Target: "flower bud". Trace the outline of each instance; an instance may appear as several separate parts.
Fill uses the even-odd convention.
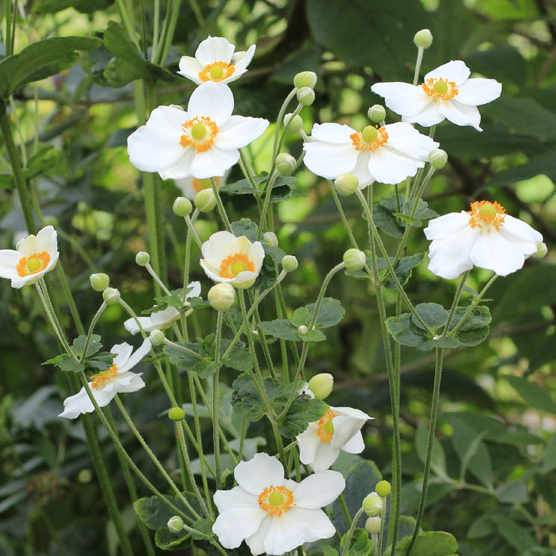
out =
[[[283,176],[290,176],[295,170],[297,165],[294,157],[288,153],[280,153],[276,158],[276,168],[279,174]]]
[[[282,267],[286,272],[291,272],[296,271],[299,265],[298,261],[296,257],[292,255],[285,255],[282,259],[281,261]]]
[[[92,289],[98,292],[102,292],[109,286],[110,280],[109,276],[104,273],[95,273],[90,275],[89,279]]]
[[[184,528],[184,524],[183,519],[179,516],[175,515],[170,518],[167,523],[167,527],[169,531],[173,533],[177,533],[181,532]]]
[[[185,217],[189,215],[192,211],[192,205],[189,199],[182,196],[175,199],[173,204],[172,209],[175,215],[179,217]]]
[[[384,122],[386,115],[386,111],[383,106],[379,104],[375,104],[368,109],[368,116],[370,120],[374,123],[378,124]]]
[[[309,330],[307,326],[305,325],[300,325],[297,330],[299,335],[302,336],[306,335],[307,334]]]
[[[284,117],[284,126],[288,126],[288,130],[289,130],[295,133],[300,132],[303,128],[303,118],[298,114],[287,113]]]
[[[537,250],[535,256],[539,258],[544,258],[546,255],[548,251],[547,245],[543,242],[538,242],[537,245]]]
[[[77,477],[78,482],[82,484],[86,484],[91,482],[93,477],[91,470],[87,468],[81,469]]]
[[[235,288],[230,283],[218,283],[210,288],[207,295],[207,298],[212,308],[220,312],[226,312],[234,305],[236,298]]]
[[[263,241],[264,244],[269,247],[277,247],[279,242],[277,237],[275,233],[268,231],[270,232],[265,232],[262,237]]]
[[[120,293],[118,289],[110,287],[106,287],[102,293],[103,299],[107,304],[111,304],[116,303],[119,301],[120,297]]]
[[[434,169],[439,170],[443,168],[446,164],[448,159],[448,155],[444,150],[440,149],[436,149],[430,153],[429,157],[429,161],[431,165]]]
[[[182,407],[176,406],[172,407],[168,410],[168,418],[173,421],[175,422],[183,420],[185,416],[185,412]]]
[[[334,185],[336,190],[339,194],[343,196],[347,196],[351,195],[355,193],[359,186],[359,180],[355,175],[351,174],[342,174],[334,181]]]
[[[162,345],[165,341],[165,336],[164,332],[158,329],[154,329],[156,330],[152,330],[149,336],[149,339],[152,345],[152,346],[156,347]]]
[[[384,504],[383,500],[375,491],[366,496],[362,503],[362,507],[365,513],[369,516],[373,517],[378,516],[382,514],[384,508]]]
[[[419,48],[428,49],[432,45],[433,39],[433,35],[429,29],[423,29],[419,31],[414,35],[413,43]]]
[[[150,262],[150,256],[147,252],[143,251],[139,251],[136,255],[135,260],[136,264],[143,267],[149,264]]]
[[[359,271],[364,268],[366,261],[366,256],[364,252],[355,248],[351,248],[346,250],[343,256],[343,261],[345,265],[346,270],[353,272]]]
[[[297,90],[297,99],[299,103],[304,106],[308,106],[312,105],[315,99],[315,94],[313,89],[308,87],[303,87]]]
[[[380,497],[385,498],[389,496],[391,492],[391,485],[388,481],[384,480],[380,480],[375,486],[375,491]]]
[[[369,534],[374,535],[380,534],[382,525],[382,521],[380,517],[369,517],[365,523],[365,528]]]
[[[309,388],[313,393],[316,399],[323,400],[327,398],[331,393],[333,389],[334,383],[334,378],[332,374],[328,373],[319,373],[311,378],[308,383]]]
[[[212,189],[205,189],[198,192],[194,198],[194,202],[196,207],[200,212],[207,213],[212,211],[215,207],[217,202],[216,197]]]
[[[313,89],[317,82],[317,76],[315,72],[311,71],[304,71],[297,73],[294,77],[293,81],[294,85],[297,89],[304,88],[308,88]]]

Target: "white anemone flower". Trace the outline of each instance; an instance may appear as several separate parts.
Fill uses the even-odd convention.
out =
[[[442,278],[453,279],[474,266],[490,270],[501,276],[505,276],[522,268],[526,259],[537,252],[537,245],[543,241],[542,235],[526,223],[505,213],[505,209],[498,202],[482,201],[471,202],[470,210],[447,214],[430,220],[424,231],[427,239],[432,241],[429,248],[429,270]]]
[[[206,82],[228,83],[237,79],[245,73],[255,53],[256,45],[251,45],[247,51],[235,51],[235,46],[223,37],[209,37],[199,44],[194,57],[182,56],[179,63],[179,74],[199,84]]]
[[[371,125],[359,132],[347,125],[334,123],[314,124],[310,140],[305,142],[303,147],[305,152],[304,163],[311,172],[328,179],[334,179],[343,174],[353,174],[358,178],[360,189],[376,181],[387,184],[396,184],[416,174],[418,169],[423,168],[431,152],[439,145],[429,137],[420,133],[408,123],[399,122],[377,128]]]
[[[162,179],[180,179],[190,177],[202,179],[217,176],[221,176],[239,160],[239,148],[245,147],[265,132],[269,122],[265,119],[232,115],[234,107],[234,97],[228,86],[211,83],[205,83],[195,89],[189,100],[187,112],[176,106],[160,106],[154,109],[145,125],[140,127],[128,137],[127,144],[130,161],[138,169],[145,172],[158,172]]]
[[[139,348],[134,352],[132,346],[127,343],[116,344],[112,347],[111,352],[115,357],[111,367],[90,377],[89,387],[99,407],[107,406],[117,394],[134,392],[146,387],[141,374],[130,372],[151,350],[151,342],[146,338]],[[83,386],[78,393],[64,400],[64,411],[58,416],[69,419],[74,419],[82,414],[94,412],[94,406]]]
[[[142,330],[147,333],[149,333],[154,330],[163,330],[169,327],[180,318],[180,311],[172,306],[170,306],[165,309],[151,313],[148,317],[129,318],[124,322],[124,326],[128,332],[134,335]],[[201,285],[199,281],[189,283],[184,302],[192,298],[201,296]]]
[[[471,126],[480,131],[481,116],[477,106],[484,105],[493,101],[501,95],[502,85],[494,79],[476,78],[470,78],[470,70],[464,62],[459,60],[452,60],[425,74],[423,84],[416,85],[400,82],[376,83],[371,88],[373,92],[383,97],[387,106],[392,110],[402,116],[404,121],[415,123],[428,127],[436,125],[446,119],[459,126]]]
[[[345,480],[338,471],[326,471],[309,476],[299,483],[292,480],[285,479],[283,466],[276,457],[272,457],[264,453],[258,453],[249,461],[240,462],[233,471],[238,486],[228,490],[218,490],[214,495],[214,500],[219,512],[212,529],[217,536],[222,546],[227,549],[237,549],[245,540],[253,555],[280,555],[293,550],[306,543],[329,538],[335,534],[335,528],[322,508],[332,503],[345,489]]]
[[[238,236],[226,231],[220,231],[211,235],[209,239],[203,243],[201,249],[203,258],[199,261],[201,266],[209,278],[216,282],[227,282],[238,288],[244,289],[252,286],[259,275],[261,270],[265,254],[262,244],[258,241],[252,242],[245,236]]]
[[[50,225],[43,228],[35,235],[28,235],[17,242],[16,249],[8,249],[0,250],[0,278],[11,279],[11,286],[18,289],[28,284],[32,284],[55,267],[59,257],[57,242],[57,234],[54,228]]]
[[[175,181],[176,186],[181,190],[184,196],[193,201],[195,197],[200,191],[207,189],[211,189],[212,185],[211,181],[213,181],[218,191],[224,182],[224,177],[220,176],[215,176],[213,177],[201,179],[191,177],[180,179]]]
[[[361,429],[371,417],[362,411],[348,407],[329,407],[325,414],[317,421],[309,424],[306,430],[296,437],[300,453],[300,460],[303,464],[308,465],[316,472],[324,471],[334,463],[342,451],[353,454],[360,454],[365,448]]]

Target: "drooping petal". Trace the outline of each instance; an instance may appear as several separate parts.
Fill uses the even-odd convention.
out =
[[[198,84],[201,82],[199,78],[199,73],[203,67],[196,58],[188,56],[181,56],[179,63],[179,69],[178,74],[190,79]]]
[[[330,123],[319,124],[315,123],[312,128],[311,135],[312,139],[328,143],[341,144],[351,144],[351,135],[357,132],[349,126],[344,124]]]
[[[316,472],[321,472],[329,469],[340,455],[340,449],[331,443],[325,443],[319,442],[314,458],[310,466]]]
[[[405,116],[410,116],[422,112],[431,103],[431,99],[425,93],[421,87],[406,83],[400,82],[390,82],[388,83],[377,83],[371,86],[371,90],[378,95],[384,97],[386,106],[398,114]]]
[[[141,329],[147,331],[151,325],[151,321],[150,317],[142,317],[138,316],[137,319],[132,317],[124,321],[124,326],[127,331],[133,335],[137,334]]]
[[[455,234],[462,232],[468,225],[470,216],[468,212],[464,211],[461,211],[457,213],[449,213],[429,220],[427,227],[423,229],[425,235],[428,240],[434,240],[447,238]]]
[[[478,267],[491,270],[500,276],[506,276],[518,270],[523,267],[525,259],[524,254],[500,234],[494,232],[482,234],[478,237],[471,251],[470,257],[473,263]]]
[[[361,432],[359,430],[349,441],[342,446],[341,450],[348,453],[353,454],[358,454],[364,451],[365,447],[364,440]]]
[[[193,281],[188,284],[188,289],[187,293],[185,297],[186,300],[193,298],[200,297],[201,293],[201,283],[198,281]]]
[[[477,106],[491,102],[500,97],[502,90],[502,84],[493,79],[475,78],[471,78],[460,86],[458,94],[455,98],[458,102],[466,105]]]
[[[115,390],[119,393],[132,393],[140,390],[146,386],[145,382],[140,374],[131,372],[127,372],[122,375],[117,377],[115,381]]]
[[[269,124],[268,120],[262,118],[246,117],[234,115],[227,122],[223,124],[216,138],[215,145],[221,149],[238,149],[247,145],[262,135]]]
[[[397,123],[386,125],[385,128],[388,134],[388,146],[399,153],[408,157],[426,161],[433,150],[438,148],[439,144],[429,137],[419,132],[410,124],[406,122],[397,122]]]
[[[240,487],[249,493],[257,496],[267,487],[273,485],[281,485],[284,480],[284,470],[282,465],[278,459],[265,453],[258,453],[250,460],[241,462],[235,467],[234,474],[236,481]]]
[[[445,119],[444,115],[439,111],[438,104],[437,102],[431,102],[420,112],[410,116],[404,116],[402,120],[411,123],[415,123],[425,127],[429,127],[437,124],[441,122]]]
[[[326,506],[330,504],[342,493],[345,488],[345,480],[342,474],[336,471],[328,470],[310,475],[301,481],[294,493],[296,507],[308,509],[318,509]]]
[[[174,164],[159,171],[160,176],[163,180],[170,179],[182,179],[192,175],[192,171],[191,167],[195,156],[195,150],[190,147],[185,149],[180,146],[182,153],[179,159]]]
[[[371,184],[375,181],[374,176],[371,175],[369,171],[369,162],[370,154],[367,152],[362,152],[358,154],[356,165],[350,173],[357,177],[359,181],[359,188],[362,189]]]
[[[133,351],[133,346],[126,342],[114,345],[111,349],[110,352],[115,355],[113,362],[120,370],[128,361]]]
[[[252,60],[254,56],[256,48],[254,44],[249,47],[247,51],[236,51],[232,57],[232,61],[236,68],[236,72],[233,74],[235,75],[239,72],[243,72],[248,67]]]
[[[70,396],[64,400],[64,411],[57,416],[68,419],[74,419],[84,413],[90,413],[94,411],[94,407],[88,396],[84,387],[83,386],[77,394]]]
[[[4,250],[0,250],[0,277],[3,278],[10,279],[17,276],[16,266],[19,260],[20,256],[19,252],[15,250],[6,249]]]
[[[418,169],[424,167],[424,162],[400,154],[386,146],[371,153],[369,164],[369,170],[371,174],[375,176],[376,180],[382,183],[389,184],[396,184],[402,182],[407,178],[415,175]]]
[[[214,37],[210,36],[200,43],[195,53],[195,57],[203,66],[214,62],[221,61],[228,63],[230,62],[234,53],[235,46],[226,39],[222,37]]]
[[[427,73],[424,78],[425,83],[428,78],[445,78],[456,83],[458,85],[463,83],[469,78],[470,70],[464,62],[460,60],[453,60],[446,63]]]
[[[464,272],[473,268],[473,262],[470,257],[471,249],[479,234],[477,230],[467,227],[461,232],[455,234],[444,239],[434,240],[429,247],[429,254],[430,260],[428,268],[432,273],[446,279],[452,279],[456,278]]]
[[[305,152],[304,163],[311,172],[328,179],[334,179],[342,174],[351,172],[355,167],[357,160],[358,153],[351,144],[333,144],[316,141],[314,142],[305,142],[303,147]]]
[[[192,94],[189,100],[188,107],[188,112],[191,117],[198,116],[208,116],[213,119],[216,124],[220,126],[229,119],[232,114],[234,106],[233,94],[227,85],[208,82],[197,87]]]
[[[217,147],[215,147],[207,152],[196,153],[191,166],[191,173],[196,178],[208,178],[218,176],[223,176],[227,170],[239,161],[239,150],[223,150]]]
[[[134,367],[150,352],[151,348],[151,344],[149,339],[145,338],[140,346],[129,358],[122,366],[119,370],[121,372],[125,372],[130,370]]]
[[[228,509],[220,513],[213,525],[212,530],[217,536],[221,545],[227,549],[234,549],[239,547],[243,541],[257,532],[261,523],[267,514],[257,506],[254,507],[235,507]]]
[[[326,539],[332,537],[336,531],[334,526],[323,510],[310,510],[296,507],[291,510],[291,516],[296,522],[298,524],[302,525],[304,529],[305,543],[314,542],[322,539]]]
[[[320,440],[316,433],[316,426],[314,423],[310,423],[304,432],[297,436],[297,441],[299,449],[300,462],[306,465],[312,464],[315,459],[316,454],[320,444]]]
[[[472,106],[459,103],[455,100],[438,103],[438,110],[451,122],[460,126],[471,126],[479,131],[483,131],[480,126],[481,116],[479,111],[476,106]]]

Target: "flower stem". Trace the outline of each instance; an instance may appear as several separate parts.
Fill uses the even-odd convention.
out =
[[[214,178],[210,178],[211,187],[216,199],[217,207],[220,216],[227,230],[230,231],[231,229],[231,225],[225,208],[221,199],[220,194],[215,182]]]
[[[351,523],[349,528],[342,541],[343,545],[341,555],[346,556],[350,553],[350,547],[353,534],[361,517],[363,513],[363,508],[361,507],[356,513]]]
[[[213,442],[215,461],[216,487],[220,488],[221,478],[220,443],[219,433],[220,433],[219,406],[219,392],[220,370],[221,346],[223,317],[223,313],[218,310],[217,315],[215,342],[215,362],[217,367],[213,377],[212,388],[212,415],[213,437]]]

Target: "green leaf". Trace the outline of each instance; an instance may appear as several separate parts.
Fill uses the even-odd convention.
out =
[[[372,552],[373,547],[371,539],[369,535],[365,529],[359,528],[355,530],[349,547],[346,547],[347,540],[347,533],[341,538],[342,554],[349,556],[369,556]]]
[[[524,551],[536,545],[536,543],[529,530],[521,526],[515,521],[504,515],[498,514],[491,517],[491,518],[496,525],[499,533],[512,547],[518,550],[520,554]]]
[[[280,339],[295,341],[301,341],[302,339],[297,330],[297,327],[293,326],[289,320],[285,319],[276,319],[271,321],[265,321],[261,322],[260,326],[265,335],[268,335]]]
[[[171,532],[166,526],[156,530],[154,538],[156,546],[162,550],[169,551],[176,549],[184,543],[190,536],[188,532],[184,530],[177,533]]]
[[[256,241],[258,234],[258,227],[256,223],[251,220],[247,218],[243,218],[238,221],[232,222],[231,225],[231,230],[234,235],[238,236],[243,236],[247,237],[251,241]]]
[[[431,458],[431,468],[436,474],[444,477],[447,475],[446,468],[446,458],[442,446],[435,436],[433,436],[433,444]],[[420,423],[417,429],[415,437],[416,449],[419,459],[424,463],[426,459],[427,447],[427,440],[428,434],[427,427],[422,423]]]
[[[335,326],[345,317],[345,310],[340,301],[329,297],[324,297],[315,320],[315,326],[318,328],[327,328]],[[307,325],[310,323],[316,306],[314,302],[310,304],[295,310],[290,320],[293,325],[297,327],[303,325]]]
[[[322,400],[304,398],[298,398],[293,402],[284,418],[279,422],[279,428],[282,435],[288,438],[293,438],[304,431],[307,427],[309,423],[317,421],[324,415],[328,407]]]
[[[156,530],[160,528],[166,528],[167,522],[172,516],[176,515],[176,511],[169,506],[157,496],[151,496],[138,499],[133,506],[136,514],[146,527],[152,530]],[[167,497],[173,504],[179,508],[183,507],[182,503],[174,496],[167,495]]]
[[[455,556],[458,551],[458,544],[454,536],[448,532],[440,531],[421,532],[417,537],[411,553],[412,556]],[[396,546],[395,556],[400,556],[405,555],[412,537],[405,537]],[[387,556],[391,556],[391,547],[386,552]]]
[[[222,360],[223,365],[238,371],[243,372],[250,371],[253,367],[253,361],[245,345],[241,342],[237,342],[232,349],[227,357]],[[229,339],[222,339],[222,353],[224,353],[232,341]]]
[[[373,206],[373,216],[376,226],[386,234],[392,237],[398,238],[402,235],[404,228],[408,226],[417,227],[421,227],[431,218],[438,216],[436,212],[429,208],[428,203],[420,198],[418,201],[414,211],[413,206],[414,200],[406,200],[403,196],[398,199],[395,195],[381,200]]]
[[[63,158],[63,154],[61,150],[56,149],[50,145],[42,145],[34,155],[30,158],[24,171],[25,178],[31,179],[47,171],[54,171]]]
[[[556,414],[556,403],[552,398],[548,390],[529,381],[527,379],[515,376],[507,376],[505,378],[527,404],[538,410],[549,413]]]
[[[268,175],[264,174],[253,178],[256,187],[253,187],[250,180],[246,178],[230,183],[226,183],[221,187],[220,192],[230,195],[251,195],[260,194],[264,191],[261,185],[268,181]],[[278,202],[287,198],[292,194],[295,184],[295,177],[291,176],[280,176],[274,182],[272,187],[271,202]]]
[[[415,310],[426,326],[433,330],[436,330],[445,325],[448,320],[448,311],[440,305],[436,303],[422,303],[415,306]],[[412,315],[412,321],[417,327],[422,328],[422,324],[416,317]]]
[[[527,485],[525,481],[515,480],[500,485],[496,490],[496,496],[500,502],[511,504],[523,504],[527,503],[529,499]]]

